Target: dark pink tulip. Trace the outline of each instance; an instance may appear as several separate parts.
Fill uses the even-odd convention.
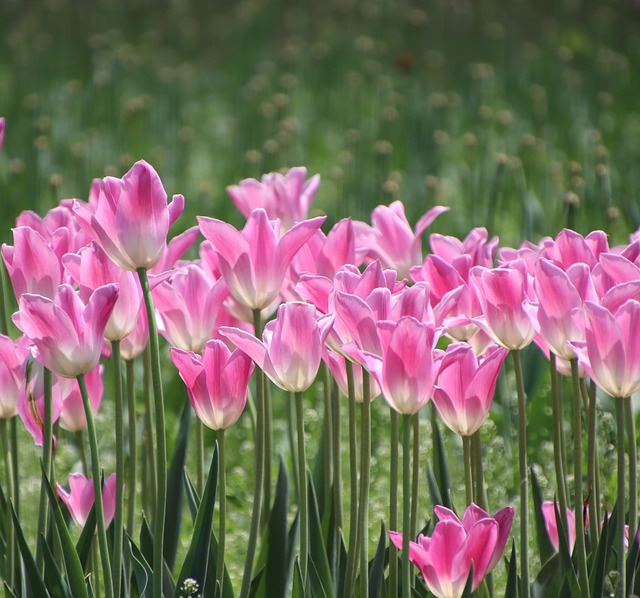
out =
[[[58,287],[53,300],[39,295],[26,294],[21,297],[19,302],[20,310],[13,315],[13,320],[17,327],[30,339],[34,346],[32,350],[34,357],[47,368],[64,377],[74,378],[81,374],[86,374],[98,364],[104,342],[104,332],[118,294],[117,285],[113,284],[100,287],[93,292],[86,305],[70,285],[63,284]]]
[[[303,167],[296,167],[290,169],[286,174],[272,173],[263,175],[261,181],[253,179],[245,179],[237,185],[227,187],[227,191],[236,206],[244,216],[248,217],[254,209],[263,208],[271,220],[280,219],[283,232],[289,230],[296,223],[307,219],[309,210],[320,183],[320,176],[316,174],[306,181],[307,169]]]
[[[545,525],[545,527],[549,540],[555,551],[559,551],[559,539],[554,501],[542,501],[541,510]],[[572,553],[576,538],[575,515],[575,511],[566,508],[566,517],[568,528],[568,532],[569,552]],[[558,511],[560,510],[558,505]],[[588,525],[588,521],[585,523]]]
[[[473,228],[465,239],[461,241],[454,237],[441,235],[434,233],[429,236],[429,241],[433,255],[437,256],[449,263],[453,263],[459,256],[468,256],[469,258],[471,267],[476,266],[481,266],[489,268],[493,266],[499,242],[498,238],[494,237],[489,240],[488,231],[484,228]]]
[[[133,330],[139,317],[141,306],[143,302],[142,292],[138,278],[132,272],[122,269],[113,262],[97,243],[93,242],[76,253],[70,253],[63,256],[63,265],[79,288],[79,295],[85,303],[98,287],[117,282],[119,290],[118,296],[105,330],[105,338],[110,341],[118,341],[127,337]]]
[[[3,144],[6,125],[6,120],[3,116],[0,119],[0,151],[2,148]]]
[[[227,429],[237,421],[244,409],[247,399],[249,379],[254,368],[251,358],[239,349],[231,352],[223,342],[218,340],[211,340],[205,345],[202,357],[194,353],[175,348],[171,349],[170,356],[187,388],[190,401],[198,417],[205,425],[214,430]]]
[[[79,385],[76,379],[59,377],[57,381],[62,400],[62,409],[59,417],[60,421],[60,425],[63,429],[74,432],[86,429],[87,423]],[[97,413],[102,402],[104,388],[103,381],[104,366],[99,365],[84,376],[90,403],[93,414]]]
[[[192,263],[175,274],[170,282],[164,282],[154,289],[153,294],[155,307],[159,315],[158,330],[169,342],[172,346],[188,351],[199,353],[203,350],[206,343],[211,339],[220,313],[223,309],[222,305],[229,293],[223,279],[216,280],[196,264]]]
[[[492,403],[498,376],[508,351],[495,345],[489,347],[482,356],[478,357],[467,343],[455,343],[448,346],[440,365],[437,383],[433,393],[432,400],[441,418],[451,430],[462,436],[470,436],[478,430],[487,417]]]
[[[371,218],[373,227],[362,223],[356,223],[357,243],[357,251],[372,260],[379,259],[385,267],[397,270],[399,278],[409,278],[410,267],[422,264],[422,236],[424,232],[435,220],[441,214],[449,210],[449,207],[435,206],[422,216],[413,231],[406,217],[403,202],[395,201],[388,206],[380,205],[373,210]]]
[[[278,387],[290,392],[303,392],[309,388],[317,375],[322,355],[322,348],[334,318],[326,316],[319,322],[316,308],[312,305],[300,302],[288,302],[278,308],[277,317],[265,326],[263,339],[259,340],[247,332],[232,328],[221,328],[220,332],[254,360],[263,371]]]
[[[511,350],[523,348],[533,340],[535,332],[528,314],[524,307],[524,303],[531,300],[533,294],[529,287],[528,276],[524,262],[516,259],[508,268],[497,268],[489,269],[481,267],[474,267],[471,271],[471,281],[482,307],[484,318],[475,318],[471,320],[478,325],[497,343]]]
[[[67,507],[74,521],[78,527],[83,528],[86,523],[95,500],[94,487],[92,478],[87,479],[82,473],[71,473],[68,480],[70,489],[68,491],[58,483],[56,485],[58,495]],[[103,503],[105,523],[107,528],[112,522],[115,512],[116,475],[114,472],[105,480],[103,490]]]
[[[264,209],[255,209],[249,216],[244,229],[240,232],[226,222],[206,217],[199,216],[198,220],[202,234],[211,242],[217,254],[219,269],[232,295],[240,304],[253,310],[266,308],[276,300],[280,293],[286,272],[294,256],[322,224],[324,217],[302,221],[295,225],[280,238],[280,226],[278,221],[270,222]]]
[[[196,241],[200,233],[199,226],[193,226],[182,233],[178,234],[169,241],[166,248],[161,258],[154,266],[149,269],[149,273],[154,276],[151,276],[150,283],[153,289],[153,277],[162,275],[164,273],[173,269],[177,263]]]
[[[166,248],[167,237],[170,226],[184,210],[184,196],[175,194],[172,201],[168,203],[168,196],[156,171],[146,161],[137,161],[122,179],[107,176],[96,185],[97,198],[88,204],[78,201],[73,202],[73,209],[82,227],[92,239],[96,240],[115,263],[125,270],[135,271],[139,268],[149,269],[159,262]]]
[[[4,335],[0,335],[0,419],[9,419],[17,414],[17,405],[21,383],[24,376],[24,362],[30,354],[28,346],[29,340],[23,336],[16,341]]]

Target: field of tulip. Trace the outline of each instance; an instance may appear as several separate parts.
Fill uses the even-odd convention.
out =
[[[633,65],[640,62],[640,9],[632,2],[503,3],[499,2],[331,2],[315,5],[278,0],[229,3],[135,1],[119,7],[107,1],[48,0],[41,5],[1,4],[0,214],[4,219],[0,297],[0,573],[6,597],[272,597],[624,597],[640,594],[635,393],[640,389],[640,298],[639,122]]]

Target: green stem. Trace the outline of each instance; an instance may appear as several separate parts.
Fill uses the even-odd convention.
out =
[[[199,418],[196,418],[195,426],[196,432],[196,468],[197,484],[196,486],[198,494],[202,496],[204,488],[204,435],[203,424]]]
[[[577,359],[573,358],[571,363],[573,390],[573,444],[574,466],[574,500],[576,536],[575,550],[577,554],[579,579],[582,596],[588,598],[590,593],[589,586],[585,541],[584,524],[582,482],[582,424],[581,413],[582,397],[580,389],[580,380]]]
[[[346,367],[348,387],[349,415],[349,451],[350,473],[350,519],[349,540],[343,596],[350,597],[354,592],[358,554],[358,545],[359,539],[357,527],[358,515],[358,478],[356,428],[356,405],[353,366],[352,362],[346,361]]]
[[[363,399],[361,415],[361,465],[360,488],[360,499],[358,511],[358,523],[360,539],[360,597],[368,596],[368,580],[369,576],[368,563],[368,529],[370,473],[371,457],[371,411],[370,388],[370,374],[363,368]]]
[[[266,381],[263,373],[263,408],[264,448],[263,457],[264,461],[263,470],[263,495],[261,513],[261,529],[264,529],[268,520],[268,514],[271,507],[272,456],[272,410],[270,398],[270,388]],[[262,339],[262,332],[260,327],[255,329],[260,332],[258,338]],[[260,311],[256,310],[259,316]]]
[[[419,494],[420,468],[420,418],[418,413],[413,418],[413,433],[412,444],[413,450],[412,473],[412,481],[411,522],[410,526],[411,532],[411,538],[417,538],[417,518]]]
[[[157,474],[155,454],[154,450],[153,409],[151,398],[151,358],[150,354],[151,350],[148,344],[144,351],[143,374],[143,397],[145,409],[144,416],[144,432],[143,441],[146,457],[144,461],[146,472],[143,478],[144,483],[143,502],[150,517],[152,524],[155,520],[156,508],[156,484]]]
[[[90,473],[88,463],[86,456],[86,452],[84,442],[84,437],[83,430],[79,430],[75,432],[76,443],[79,453],[80,458],[80,462],[82,466],[82,473],[86,478],[90,477]]]
[[[89,438],[91,459],[91,466],[95,498],[94,501],[98,530],[98,537],[102,569],[104,573],[104,578],[105,594],[107,598],[113,598],[114,594],[112,579],[109,573],[111,570],[111,566],[107,540],[102,493],[101,474],[96,433],[92,410],[89,400],[84,375],[80,374],[77,378],[82,398],[87,424],[87,430]]]
[[[517,391],[518,409],[519,466],[520,492],[520,551],[521,573],[521,596],[529,598],[529,573],[528,550],[528,486],[526,428],[526,400],[520,355],[520,351],[516,349],[511,351],[514,364]]]
[[[630,399],[624,402],[629,459],[629,515],[628,522],[630,533],[630,538],[634,537],[638,528],[637,515],[637,459],[635,423],[633,412],[633,407]]]
[[[477,430],[471,437],[471,453],[475,493],[474,496],[474,502],[479,506],[486,511],[488,507],[484,478],[480,430]]]
[[[136,408],[135,385],[135,365],[133,360],[127,360],[126,365],[127,401],[128,417],[128,432],[129,456],[128,483],[129,489],[127,509],[127,531],[133,537],[135,522],[135,511],[137,483],[136,477],[137,459]]]
[[[219,523],[218,546],[217,565],[216,578],[220,586],[220,595],[224,597],[223,587],[224,581],[226,530],[226,477],[225,454],[225,429],[220,429],[217,433],[217,439],[219,455],[218,483],[219,489]]]
[[[323,451],[324,460],[323,483],[324,503],[327,509],[330,503],[332,483],[332,451],[333,447],[332,436],[332,418],[331,413],[332,409],[331,400],[331,380],[329,368],[323,363],[321,364],[323,375],[323,395],[324,417],[323,421],[324,439],[324,453]]]
[[[473,484],[472,475],[471,452],[471,436],[462,436],[465,485],[465,494],[466,506],[469,506],[473,501]]]
[[[390,510],[389,521],[389,529],[392,531],[398,531],[398,500],[399,460],[399,435],[398,414],[393,408],[389,408],[390,414],[390,485],[389,506]],[[391,541],[389,551],[389,596],[397,597],[398,591],[398,550],[395,545]]]
[[[624,402],[631,399],[622,397],[615,397],[617,429],[617,504],[616,537],[615,543],[618,562],[618,571],[619,577],[615,594],[616,598],[624,598],[626,595],[626,563],[624,530],[626,509],[625,504],[625,410]]]
[[[53,438],[52,403],[52,372],[44,367],[44,411],[43,434],[43,467],[46,474],[47,478],[51,479],[51,469]],[[41,486],[38,520],[38,536],[41,532],[46,538],[47,534],[49,507],[44,485]],[[43,572],[44,560],[40,542],[38,542],[36,549],[36,562],[40,571]]]
[[[156,490],[156,509],[154,525],[153,576],[153,598],[162,598],[163,594],[164,549],[164,530],[167,494],[166,434],[165,429],[165,418],[158,335],[153,302],[148,281],[146,269],[139,267],[138,272],[142,288],[147,314],[149,329],[149,339],[156,425],[156,461],[157,467]]]
[[[13,498],[14,502],[14,509],[17,515],[20,516],[20,482],[18,460],[17,418],[13,417],[10,421],[9,425],[10,429],[11,454],[12,462],[13,478],[15,486],[15,490]]]
[[[563,435],[562,430],[564,421],[562,411],[562,404],[560,395],[556,357],[551,351],[550,356],[551,390],[552,396],[552,422],[554,453],[554,460],[556,479],[557,492],[561,522],[566,534],[568,534],[567,511],[568,506],[566,488],[566,480],[564,472],[563,451]]]
[[[240,598],[247,598],[249,594],[255,555],[258,539],[261,517],[264,486],[265,464],[265,391],[264,375],[260,368],[255,368],[256,388],[256,395],[255,399],[256,407],[255,448],[255,471],[253,504],[248,543],[240,594]],[[253,315],[255,333],[257,338],[261,338],[261,321],[260,310],[254,310]]]
[[[600,509],[601,504],[600,479],[599,457],[597,449],[594,449],[594,466],[595,470],[594,481],[594,497],[593,501],[595,505],[596,515],[596,521],[601,522]],[[590,405],[594,413],[593,417],[597,422],[597,403],[596,394],[597,388],[594,382],[591,381],[588,391],[590,401]]]
[[[6,482],[6,500],[12,503],[14,495],[14,486],[11,450],[7,430],[7,419],[0,419],[0,439],[2,443],[3,454]],[[13,517],[6,517],[6,524],[5,561],[4,565],[5,569],[4,580],[8,588],[13,588],[13,577],[15,569],[15,537],[13,521]]]
[[[333,462],[333,479],[334,507],[336,526],[337,529],[342,529],[343,525],[342,481],[341,437],[340,402],[339,388],[335,380],[332,385],[331,399],[332,403],[331,413],[333,424],[332,438],[333,446],[332,454]]]
[[[403,537],[402,560],[402,598],[410,598],[411,593],[410,578],[409,546],[410,538],[410,477],[411,473],[410,454],[411,446],[410,442],[412,417],[410,414],[403,414]]]
[[[307,576],[309,541],[309,524],[308,507],[305,440],[304,425],[304,417],[303,392],[296,392],[295,395],[298,454],[299,480],[300,485],[299,494],[300,530],[300,567],[303,585],[306,584]]]
[[[122,373],[120,351],[120,341],[112,341],[112,358],[114,369],[115,406],[116,480],[115,510],[114,521],[114,537],[112,567],[112,572],[115,596],[120,596],[122,579],[122,560],[124,535],[123,531],[124,521],[124,407],[122,383]]]
[[[287,401],[287,425],[289,449],[292,465],[292,475],[295,495],[299,497],[299,484],[298,467],[297,452],[295,446],[295,428],[294,419],[295,401]]]
[[[596,411],[596,397],[589,395],[586,385],[585,379],[580,379],[580,386],[582,395],[587,398],[588,407],[587,426],[587,473],[590,496],[588,506],[590,525],[591,546],[596,546],[599,539],[599,506],[596,496],[597,443],[596,428],[597,424]]]

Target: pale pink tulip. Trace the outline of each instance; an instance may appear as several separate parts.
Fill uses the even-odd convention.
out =
[[[274,173],[264,174],[260,182],[254,179],[245,179],[237,185],[227,187],[227,192],[240,212],[247,218],[254,209],[260,208],[264,209],[271,220],[280,219],[283,232],[289,230],[296,223],[307,219],[309,210],[320,183],[320,176],[316,174],[306,181],[307,169],[303,167],[296,167],[290,169],[286,174]]]
[[[190,401],[198,417],[205,425],[214,430],[227,429],[237,421],[244,409],[247,399],[249,379],[254,368],[251,358],[239,349],[231,352],[223,342],[218,340],[212,340],[206,343],[202,356],[176,348],[171,349],[170,356],[187,388]]]
[[[88,204],[78,201],[73,202],[73,209],[82,227],[92,239],[96,240],[115,263],[125,270],[135,271],[139,268],[149,269],[160,261],[165,250],[169,228],[184,209],[184,196],[175,194],[170,203],[159,176],[149,164],[138,160],[122,179],[107,177],[97,183],[97,198]]]
[[[68,478],[69,486],[69,492],[57,482],[56,486],[58,495],[68,509],[74,521],[78,527],[83,528],[89,516],[95,500],[93,479],[85,477],[82,473],[71,473]],[[114,518],[115,510],[116,476],[114,472],[105,480],[102,492],[105,524],[108,528]]]
[[[149,269],[150,279],[150,283],[153,288],[153,281],[154,277],[160,276],[168,271],[172,270],[183,256],[192,246],[198,238],[200,231],[198,226],[193,226],[182,233],[178,234],[169,241],[166,248],[161,258],[154,266]]]
[[[482,356],[478,357],[467,343],[455,343],[448,346],[440,365],[437,383],[434,390],[432,400],[441,418],[450,429],[461,436],[470,436],[478,430],[486,419],[492,403],[498,376],[508,351],[495,345],[489,347]]]
[[[286,271],[295,255],[321,225],[325,218],[321,217],[303,221],[295,225],[280,238],[280,226],[278,221],[270,222],[264,209],[255,209],[249,216],[244,229],[240,232],[228,223],[199,215],[198,220],[202,234],[212,243],[218,255],[218,265],[222,275],[231,293],[236,300],[249,309],[264,309],[277,299],[282,286]]]
[[[555,506],[553,501],[543,501],[541,505],[541,510],[545,525],[545,527],[549,540],[555,551],[559,551],[559,539],[556,515],[555,512]],[[569,554],[572,554],[576,538],[575,511],[566,508],[566,517],[568,529]],[[585,523],[588,525],[588,521]]]
[[[149,337],[149,331],[147,313],[144,303],[141,307],[138,319],[132,332],[120,342],[120,352],[121,358],[127,361],[131,361],[143,353],[147,345]]]
[[[466,510],[462,523],[452,512],[436,506],[436,513],[440,518],[433,530],[431,537],[419,535],[417,542],[410,542],[409,558],[419,569],[424,578],[428,588],[437,598],[461,598],[473,563],[472,591],[477,589],[485,576],[493,568],[500,558],[509,533],[513,516],[513,509],[508,508],[496,514],[495,519],[473,505]],[[402,550],[403,535],[390,530],[390,537],[395,546]],[[496,520],[500,513],[500,521]]]
[[[492,237],[489,241],[488,231],[484,228],[474,228],[469,233],[465,239],[461,241],[454,237],[441,235],[434,233],[429,236],[429,241],[433,256],[437,256],[452,264],[459,256],[468,256],[470,261],[471,267],[475,266],[492,267],[495,259],[499,241],[497,237]]]
[[[63,284],[58,287],[53,300],[39,295],[26,294],[21,297],[19,302],[20,310],[13,315],[13,320],[16,325],[33,343],[32,352],[35,358],[46,367],[61,376],[73,378],[91,371],[98,363],[104,342],[104,332],[118,294],[117,285],[113,284],[100,287],[94,291],[85,305],[75,290],[69,285]]]
[[[363,223],[356,223],[357,243],[357,251],[371,260],[377,259],[381,261],[384,266],[396,270],[400,278],[409,278],[410,267],[422,264],[422,236],[424,232],[435,220],[441,214],[449,210],[449,207],[435,206],[421,217],[413,231],[406,217],[403,202],[395,201],[388,206],[380,205],[373,210],[371,218],[373,227]]]
[[[105,338],[110,341],[120,341],[128,336],[133,330],[140,315],[140,309],[143,303],[142,292],[138,277],[131,272],[118,267],[97,243],[93,242],[76,253],[66,254],[63,258],[63,264],[78,287],[81,299],[86,303],[96,288],[112,283],[117,283],[119,290],[118,296],[105,330]]]
[[[343,394],[348,397],[349,393],[347,375],[347,361],[345,357],[324,347],[323,350],[323,360],[329,368],[332,375],[338,386]],[[363,374],[363,367],[356,363],[350,363],[353,369],[354,389],[354,398],[356,402],[361,403],[364,401]],[[369,385],[369,400],[372,401],[382,393],[375,379],[371,378]]]
[[[193,263],[175,274],[170,282],[163,282],[153,290],[154,303],[159,316],[158,323],[158,330],[172,346],[197,353],[202,352],[207,341],[211,339],[220,313],[223,309],[223,303],[229,292],[223,279],[216,280],[198,265]]]
[[[607,236],[603,231],[593,231],[585,237],[570,229],[564,229],[557,236],[555,241],[551,240],[543,244],[540,256],[547,258],[566,271],[572,265],[578,263],[586,264],[591,270],[595,266],[601,253],[605,253],[609,251]]]
[[[59,418],[61,427],[66,430],[74,432],[86,429],[87,425],[86,416],[79,385],[76,379],[59,377],[57,381],[63,403]],[[93,414],[97,413],[102,402],[104,388],[103,381],[104,366],[99,365],[84,376],[91,407]]]
[[[322,347],[333,321],[332,317],[325,316],[320,322],[314,305],[300,302],[289,302],[278,307],[277,317],[266,325],[262,341],[247,332],[232,328],[221,328],[220,332],[251,357],[262,370],[278,387],[290,392],[303,392],[309,388],[317,375],[322,355]]]
[[[28,345],[30,341],[23,335],[16,341],[4,335],[0,335],[0,419],[9,419],[13,417],[17,414],[17,404],[21,385],[24,374],[24,363],[30,354]]]

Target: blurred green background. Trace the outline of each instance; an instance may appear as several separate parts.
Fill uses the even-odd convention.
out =
[[[402,198],[412,223],[434,203],[451,205],[453,212],[437,221],[437,231],[464,236],[472,226],[486,226],[507,245],[554,234],[566,224],[583,232],[604,227],[620,243],[640,224],[638,205],[640,137],[640,6],[631,1],[551,1],[451,0],[447,1],[333,0],[322,2],[283,0],[204,1],[4,0],[0,3],[0,114],[7,117],[5,147],[0,159],[0,211],[6,224],[0,239],[10,239],[9,225],[22,208],[44,211],[66,197],[86,198],[92,178],[108,174],[121,176],[136,159],[145,158],[158,170],[169,193],[184,193],[188,210],[178,226],[188,228],[199,213],[241,221],[225,192],[225,186],[269,171],[300,165],[323,177],[314,208],[334,221],[347,215],[366,220],[375,205]]]

